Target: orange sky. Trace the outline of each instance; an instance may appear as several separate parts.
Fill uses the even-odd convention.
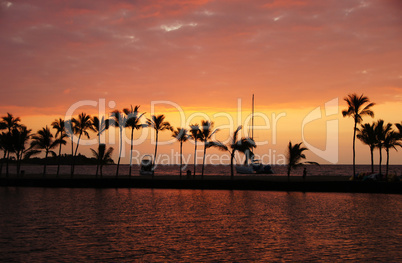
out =
[[[217,124],[224,123],[224,118],[212,118],[215,113],[228,112],[237,120],[238,98],[242,99],[243,114],[244,118],[250,113],[252,92],[256,95],[256,110],[271,118],[272,114],[287,114],[278,121],[277,142],[259,147],[260,155],[272,149],[283,152],[288,141],[301,142],[301,124],[309,112],[335,98],[339,99],[340,111],[345,108],[343,97],[352,92],[363,93],[378,105],[374,108],[377,117],[392,123],[401,121],[402,59],[402,3],[397,0],[338,1],[300,1],[296,0],[278,1],[103,1],[62,1],[39,0],[35,1],[0,1],[0,113],[10,112],[22,117],[23,122],[35,131],[58,117],[63,117],[73,103],[85,100],[115,102],[117,110],[137,104],[149,115],[152,101],[163,100],[178,104],[188,117],[194,112],[207,113]],[[339,163],[351,163],[352,119],[343,119],[339,114],[335,117],[339,123]],[[305,126],[305,139],[317,147],[325,148],[326,121],[335,118],[329,116]],[[358,143],[358,163],[369,163],[368,147]],[[156,110],[167,115],[175,126],[180,125],[177,114],[161,106]],[[153,153],[149,137],[138,147],[142,152]],[[258,139],[272,138],[272,128],[258,132]],[[391,152],[392,163],[402,163],[402,154]],[[97,109],[89,107],[77,109],[76,114],[83,111],[96,115]],[[161,154],[179,147],[175,144],[160,147]],[[308,158],[325,162],[310,151]],[[185,145],[185,152],[191,153],[193,145]],[[223,128],[220,139],[230,132]]]

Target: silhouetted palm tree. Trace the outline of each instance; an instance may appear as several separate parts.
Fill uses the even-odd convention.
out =
[[[76,147],[73,159],[73,164],[74,164],[72,168],[74,173],[75,160],[78,152],[78,149],[82,134],[83,135],[85,135],[89,140],[90,136],[87,130],[93,130],[91,119],[91,116],[86,114],[87,113],[81,112],[83,113],[79,114],[77,119],[73,118],[75,133],[78,134],[78,138]]]
[[[32,136],[33,141],[31,143],[31,147],[34,149],[45,150],[44,168],[43,172],[43,176],[45,176],[46,172],[47,158],[50,152],[52,156],[56,156],[56,154],[52,149],[56,147],[57,147],[57,141],[54,140],[51,132],[49,128],[46,126],[47,127],[43,128],[37,132],[38,133]]]
[[[127,119],[123,112],[121,112],[117,110],[116,110],[112,112],[112,115],[110,121],[110,125],[114,126],[119,128],[119,135],[120,141],[119,154],[117,166],[116,171],[116,179],[118,176],[119,172],[119,168],[121,157],[122,150],[123,130],[126,126]]]
[[[395,123],[396,128],[398,129],[398,133],[401,138],[402,136],[402,122],[400,123]]]
[[[377,138],[377,144],[376,146],[379,150],[379,173],[381,176],[382,172],[382,148],[384,147],[384,143],[385,139],[391,131],[392,129],[392,125],[393,124],[389,123],[384,126],[384,120],[381,120],[381,119],[377,121],[376,124],[375,130]]]
[[[182,158],[183,160],[182,148],[183,142],[185,142],[189,139],[188,130],[183,128],[178,128],[174,131],[173,132],[172,137],[176,138],[180,143],[180,180],[182,177]]]
[[[221,150],[227,150],[227,146],[218,141],[211,141],[214,134],[220,130],[218,129],[213,130],[213,122],[206,121],[202,121],[201,130],[201,141],[204,142],[204,151],[203,158],[202,171],[201,175],[203,179],[204,173],[205,160],[206,154],[206,150],[209,148],[213,147],[217,148]]]
[[[287,171],[288,181],[289,179],[291,170],[297,167],[302,166],[306,164],[313,164],[318,165],[318,163],[316,162],[302,162],[302,160],[307,158],[303,152],[309,149],[306,148],[301,146],[302,142],[294,145],[293,146],[290,140],[289,142],[286,155],[286,156],[288,164],[287,165]]]
[[[1,134],[0,135],[0,150],[2,150],[4,155],[2,159],[1,158],[0,169],[0,176],[2,175],[3,161],[5,160],[7,153],[6,146],[7,142],[6,141],[5,134],[3,133]],[[7,128],[6,123],[5,123],[2,121],[0,121],[0,130],[3,130]]]
[[[99,144],[98,147],[98,151],[96,151],[91,148],[90,149],[94,157],[97,159],[99,167],[100,167],[100,176],[103,177],[103,165],[108,164],[112,164],[114,163],[112,158],[111,157],[114,149],[112,148],[114,147],[109,147],[106,151],[106,145],[104,144]],[[96,174],[96,177],[98,177],[98,174]]]
[[[158,136],[160,131],[168,130],[172,131],[173,129],[169,122],[165,121],[165,116],[163,115],[159,115],[157,116],[153,115],[152,114],[151,119],[147,119],[147,125],[155,130],[155,146],[154,161],[153,168],[155,168],[156,164],[156,160],[158,141]]]
[[[374,103],[370,103],[368,97],[364,96],[363,94],[359,96],[358,95],[354,93],[355,94],[350,94],[345,98],[344,99],[347,103],[348,104],[348,108],[347,110],[343,110],[342,113],[343,117],[352,117],[354,120],[353,144],[353,175],[354,177],[356,173],[355,168],[355,143],[357,127],[357,124],[362,122],[362,117],[366,115],[373,117],[374,117],[374,113],[370,108],[375,105]]]
[[[58,158],[57,174],[57,178],[59,176],[61,159],[61,153],[62,145],[66,145],[67,142],[66,142],[65,138],[68,137],[65,130],[65,123],[63,119],[61,118],[59,118],[52,122],[52,126],[56,131],[55,137],[59,136],[58,140],[57,138],[57,144],[59,145]]]
[[[16,161],[17,175],[19,175],[20,174],[21,162],[22,159],[24,154],[30,150],[30,147],[26,148],[26,144],[30,138],[31,136],[31,131],[29,128],[28,130],[26,126],[23,125],[18,126],[20,127],[14,128],[13,128],[11,132],[12,144],[12,149],[16,156]]]
[[[106,131],[109,127],[109,119],[106,119],[106,121],[104,115],[100,120],[98,116],[93,116],[91,119],[92,126],[92,130],[95,131],[98,137],[98,149],[101,144],[101,137],[102,133]],[[98,177],[98,172],[100,163],[98,161],[96,171],[96,177]]]
[[[7,134],[3,132],[0,135],[0,150],[4,151],[3,152],[3,158],[1,159],[0,168],[0,176],[2,175],[3,163],[4,159],[5,160],[7,153]]]
[[[387,155],[386,168],[386,174],[384,175],[388,176],[389,160],[389,150],[392,148],[396,150],[397,151],[396,145],[397,146],[402,146],[402,144],[399,142],[400,138],[398,133],[394,131],[390,131],[390,132],[386,134],[383,144],[383,146],[386,150]]]
[[[146,113],[139,114],[138,110],[140,106],[136,106],[133,108],[131,104],[131,109],[126,108],[122,111],[126,114],[127,118],[126,127],[131,128],[131,137],[130,142],[131,140],[130,155],[129,178],[130,177],[131,177],[132,166],[132,162],[133,142],[133,138],[134,130],[137,129],[137,130],[141,128],[148,126],[140,123],[140,118]]]
[[[64,122],[65,127],[65,131],[68,137],[70,138],[71,142],[71,178],[73,178],[74,174],[74,166],[75,162],[74,153],[74,138],[75,134],[77,134],[76,122],[78,122],[73,118]]]
[[[0,128],[3,129],[7,129],[9,134],[5,137],[10,137],[6,140],[10,140],[12,136],[11,131],[15,128],[19,127],[21,119],[19,117],[15,117],[11,114],[7,112],[7,115],[2,117],[0,123]],[[6,146],[4,147],[5,151],[4,154],[6,158],[6,172],[8,178],[9,170],[9,159],[10,151],[12,151],[12,145],[11,141],[7,141],[9,142],[6,142]]]
[[[8,115],[1,118],[3,120],[0,122],[4,123],[0,126],[6,127],[4,128],[8,129],[8,132],[11,132],[12,129],[20,126],[20,121],[22,120],[18,117],[14,117],[12,114],[8,113],[6,114]]]
[[[73,122],[75,122],[75,127],[77,135],[78,133],[78,138],[76,147],[74,155],[76,156],[77,154],[80,141],[82,135],[85,135],[89,140],[90,136],[87,130],[93,130],[93,128],[91,120],[91,116],[86,114],[87,113],[81,112],[83,113],[79,114],[77,119],[72,119]]]
[[[253,151],[251,150],[257,146],[252,138],[244,138],[244,137],[239,140],[237,138],[238,133],[242,128],[241,124],[234,132],[230,146],[232,150],[230,151],[231,157],[231,175],[232,179],[234,176],[233,161],[235,156],[235,152],[238,151],[243,153],[247,155]]]
[[[194,154],[194,169],[193,176],[197,175],[196,174],[196,167],[197,161],[196,157],[197,153],[197,140],[200,140],[201,138],[201,131],[198,124],[193,124],[191,125],[190,126],[190,134],[189,138],[193,140],[194,140],[195,147]]]
[[[12,151],[13,153],[13,137],[11,132],[4,132],[1,134],[0,141],[2,145],[2,149],[4,150],[4,155],[6,162],[6,176],[8,179],[9,173],[9,156]],[[3,163],[2,164],[3,166]]]
[[[357,138],[365,144],[369,146],[370,150],[371,160],[371,171],[373,174],[374,170],[374,162],[373,153],[375,148],[377,144],[377,138],[375,130],[375,123],[374,123],[370,125],[369,123],[361,124],[361,128],[357,130]]]

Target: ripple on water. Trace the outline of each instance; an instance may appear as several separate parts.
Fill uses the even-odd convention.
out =
[[[242,191],[164,190],[140,189],[62,189],[29,188],[0,188],[0,261],[28,261],[32,262],[55,261],[131,261],[135,260],[147,262],[182,261],[329,261],[402,261],[401,229],[402,213],[402,197],[397,195],[316,193],[298,193]]]

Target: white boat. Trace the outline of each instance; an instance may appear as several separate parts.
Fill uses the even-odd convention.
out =
[[[152,175],[154,174],[154,170],[152,156],[150,155],[144,155],[141,161],[140,166],[140,175]]]
[[[235,167],[238,174],[273,174],[274,172],[272,169],[271,165],[265,165],[261,164],[259,160],[254,160],[252,157],[251,161],[252,160],[251,164],[245,165],[238,165]],[[254,95],[253,93],[252,100],[252,124],[251,137],[253,140],[254,132]]]
[[[250,165],[236,166],[236,172],[239,174],[274,174],[274,172],[271,166],[272,165],[264,165],[259,162],[259,160],[253,160],[253,161]]]

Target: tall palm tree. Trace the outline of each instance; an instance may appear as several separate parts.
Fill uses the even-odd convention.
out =
[[[74,138],[76,133],[77,135],[77,129],[76,124],[77,122],[74,117],[71,119],[64,122],[66,135],[70,138],[71,142],[71,178],[73,178],[74,174],[74,166],[75,162],[74,153]]]
[[[177,128],[177,129],[173,131],[172,137],[176,138],[180,143],[180,180],[182,177],[182,158],[183,160],[182,147],[183,143],[187,141],[189,139],[188,130],[184,128]]]
[[[14,151],[13,143],[13,139],[12,132],[2,132],[0,139],[1,144],[4,151],[4,158],[6,162],[6,176],[8,179],[9,173],[9,158],[10,153]],[[3,162],[2,165],[3,167]]]
[[[133,142],[133,138],[134,130],[137,129],[137,130],[141,128],[148,126],[140,123],[140,118],[146,113],[139,114],[139,110],[138,112],[140,106],[135,106],[134,109],[132,105],[131,104],[131,109],[126,108],[122,111],[126,114],[127,118],[126,127],[131,128],[131,137],[130,142],[131,140],[130,155],[129,178],[130,177],[131,177],[132,166],[132,162]]]
[[[374,162],[373,153],[375,148],[377,144],[377,138],[375,130],[375,123],[374,123],[370,125],[369,123],[364,123],[366,124],[362,124],[360,129],[357,129],[357,138],[363,143],[369,146],[371,158],[371,172],[374,173]]]
[[[201,130],[201,134],[200,132],[201,137],[201,141],[204,142],[204,151],[203,158],[202,171],[201,175],[203,179],[204,174],[204,170],[206,154],[206,150],[209,148],[213,147],[217,148],[221,150],[227,150],[227,146],[218,141],[212,141],[212,137],[215,133],[219,131],[219,129],[217,129],[213,130],[213,122],[206,121],[202,121]]]
[[[21,162],[23,155],[27,152],[31,150],[31,148],[30,147],[26,148],[26,144],[30,138],[31,136],[31,130],[26,127],[27,126],[21,125],[19,127],[15,128],[11,131],[12,145],[12,149],[16,156],[16,161],[17,175],[19,175],[20,174]]]
[[[56,154],[52,149],[56,147],[58,143],[54,139],[52,134],[49,128],[46,126],[47,127],[43,128],[37,132],[38,133],[32,136],[33,141],[31,143],[31,147],[34,149],[44,150],[45,152],[44,168],[43,172],[43,176],[47,175],[46,174],[47,157],[50,152],[52,156],[56,156]]]
[[[392,148],[396,150],[397,151],[396,145],[401,147],[402,145],[399,140],[400,140],[399,134],[398,133],[394,131],[389,131],[391,132],[387,133],[384,139],[383,146],[386,150],[387,155],[386,168],[386,172],[385,176],[387,177],[388,176],[389,160],[389,150]]]
[[[347,109],[342,111],[343,117],[352,117],[354,120],[353,144],[353,177],[356,173],[355,168],[355,157],[356,153],[355,148],[356,133],[357,129],[357,124],[362,122],[362,117],[366,115],[374,117],[374,112],[370,108],[376,104],[370,103],[369,98],[363,95],[363,94],[359,96],[355,93],[353,93],[344,98],[348,105]]]
[[[1,159],[0,168],[0,176],[2,175],[3,163],[6,157],[7,153],[7,134],[3,132],[0,135],[0,150],[4,151],[3,152],[3,158]]]
[[[118,176],[119,172],[119,168],[121,157],[122,150],[123,130],[126,126],[127,118],[124,113],[117,110],[116,110],[112,112],[112,115],[110,121],[110,125],[114,126],[119,128],[119,135],[120,141],[119,154],[117,166],[116,171],[116,179]]]
[[[10,140],[12,136],[11,133],[12,130],[20,126],[20,121],[22,120],[18,117],[14,117],[12,114],[8,113],[6,114],[8,115],[1,117],[0,126],[1,129],[7,129],[9,134],[5,137],[10,137],[6,140]],[[10,151],[12,151],[12,148],[11,141],[8,141],[8,143],[5,148],[4,155],[6,159],[6,173],[8,177],[9,172],[8,168]]]
[[[61,153],[62,145],[66,145],[67,142],[66,142],[65,138],[68,137],[65,130],[65,122],[62,118],[58,118],[60,119],[57,119],[51,123],[53,129],[57,130],[56,131],[55,137],[59,136],[59,138],[57,140],[58,145],[59,145],[58,157],[57,174],[57,178],[59,175],[60,171],[61,157]]]
[[[384,142],[389,133],[392,131],[392,125],[391,123],[387,123],[384,127],[384,120],[381,119],[377,121],[376,124],[375,130],[377,139],[377,144],[376,146],[379,150],[379,174],[382,175],[382,149],[384,146]]]
[[[91,148],[90,149],[94,157],[97,159],[99,167],[100,167],[100,176],[103,177],[103,165],[108,164],[112,164],[114,163],[112,158],[111,157],[114,149],[112,148],[114,147],[109,147],[106,151],[106,144],[102,144],[104,143],[98,145],[98,151],[96,151]],[[98,176],[98,174],[96,174],[96,179]]]
[[[231,176],[233,180],[234,175],[234,171],[233,167],[234,163],[233,161],[235,156],[235,152],[238,151],[243,153],[247,155],[253,151],[251,150],[257,146],[252,138],[248,138],[242,137],[239,141],[238,138],[238,133],[242,128],[241,124],[234,132],[230,146],[231,150],[230,152],[231,156]]]
[[[77,119],[73,119],[73,120],[75,123],[76,133],[78,134],[78,138],[76,147],[74,155],[76,156],[77,154],[80,141],[82,135],[85,135],[89,140],[90,136],[87,130],[93,130],[93,128],[91,120],[91,116],[86,114],[87,113],[81,112],[83,113],[79,114]]]
[[[197,140],[201,139],[201,131],[198,124],[193,124],[191,125],[190,126],[190,133],[189,138],[193,140],[194,140],[194,146],[195,144],[194,151],[194,167],[193,176],[197,175],[196,174],[196,163],[197,144]]]
[[[286,156],[288,164],[287,165],[287,173],[288,179],[289,181],[291,170],[293,169],[306,164],[313,164],[318,165],[318,163],[316,162],[309,162],[311,161],[306,162],[302,162],[302,160],[307,158],[303,152],[309,149],[306,148],[301,146],[302,142],[294,145],[293,146],[290,140],[289,142],[286,155]]]
[[[159,115],[157,116],[153,115],[152,114],[151,119],[147,119],[147,125],[155,130],[155,144],[154,161],[153,168],[155,168],[156,164],[156,160],[158,141],[158,136],[160,131],[168,130],[172,131],[173,129],[169,122],[165,121],[165,116],[163,115]]]
[[[102,133],[106,131],[109,127],[109,119],[106,119],[106,121],[104,116],[101,118],[94,116],[91,119],[92,126],[92,130],[95,131],[98,137],[98,147],[100,150],[99,146],[101,145],[101,137]],[[99,167],[100,163],[98,161],[96,171],[96,177],[98,177]]]

